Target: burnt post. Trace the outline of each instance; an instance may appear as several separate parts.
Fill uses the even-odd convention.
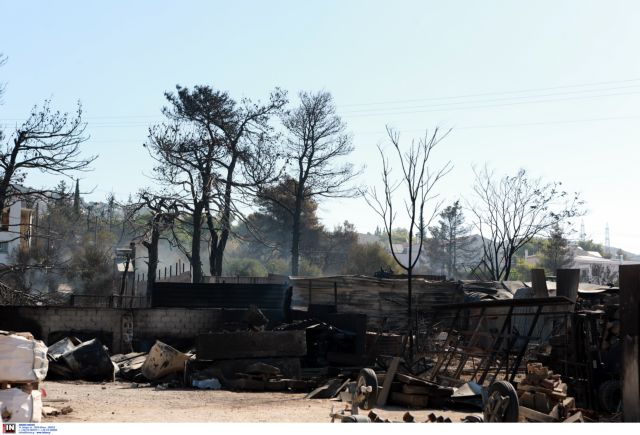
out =
[[[531,269],[531,274],[532,286],[536,298],[548,298],[549,294],[548,289],[546,283],[546,278],[544,269]]]
[[[619,267],[621,336],[622,342],[622,396],[623,422],[640,422],[640,352],[639,347],[640,317],[640,265],[624,265]]]

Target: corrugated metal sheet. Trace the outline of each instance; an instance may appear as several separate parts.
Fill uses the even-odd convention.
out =
[[[377,330],[384,320],[386,330],[401,330],[406,327],[407,319],[407,279],[382,279],[360,276],[336,276],[316,278],[290,278],[293,287],[292,302],[292,308],[307,310],[310,304],[334,305],[337,301],[337,313],[361,313],[368,315],[368,327],[372,330]],[[427,281],[423,279],[414,279],[413,284],[413,307],[424,315],[432,311],[436,305],[463,301],[462,289],[457,282]]]

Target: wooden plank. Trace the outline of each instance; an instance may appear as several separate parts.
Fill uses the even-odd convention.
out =
[[[566,297],[574,302],[575,302],[577,298],[580,276],[580,269],[558,269],[556,272],[556,295]],[[573,312],[573,305],[568,308]]]
[[[245,358],[278,357],[298,357],[306,355],[306,331],[283,331],[249,332],[242,332],[212,333],[199,335],[196,340],[196,355],[198,360],[211,360]]]
[[[350,380],[348,377],[340,386],[331,397],[332,398],[334,398],[338,396],[341,391],[345,388],[350,381]]]
[[[390,395],[390,400],[392,403],[402,405],[419,408],[427,408],[429,401],[429,396],[421,395],[413,395],[397,392],[392,392]]]
[[[520,405],[519,410],[519,416],[524,419],[531,420],[537,422],[554,422],[559,421],[551,416],[537,411]]]
[[[581,411],[578,411],[577,413],[563,421],[563,423],[573,423],[584,422],[584,419]]]
[[[392,382],[396,375],[397,370],[401,359],[400,357],[394,357],[385,375],[383,386],[377,400],[377,406],[381,407],[386,405],[387,400],[390,392]]]
[[[544,269],[533,268],[535,269],[531,269],[532,288],[534,289],[534,293],[536,298],[548,298],[549,294],[546,283],[546,279]]]
[[[323,399],[328,399],[334,397],[335,393],[340,391],[342,383],[340,379],[331,379],[324,385],[317,388],[308,394],[305,398],[308,399],[314,398]]]

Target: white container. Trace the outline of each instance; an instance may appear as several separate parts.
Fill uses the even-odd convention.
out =
[[[42,341],[27,338],[23,336],[14,334],[0,334],[0,381],[9,383],[30,382],[39,382],[44,380],[48,369],[47,348]]]
[[[3,423],[40,423],[42,415],[42,402],[41,393],[35,390],[28,394],[17,388],[11,388],[0,390],[0,414],[9,415],[11,416],[7,419]]]

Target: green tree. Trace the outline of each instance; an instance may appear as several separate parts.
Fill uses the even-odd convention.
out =
[[[278,275],[284,275],[288,274],[289,266],[288,262],[284,259],[280,258],[275,258],[268,261],[265,266],[268,272],[268,273]]]
[[[531,273],[532,265],[525,261],[523,258],[517,257],[515,261],[515,265],[512,268],[510,276],[510,280],[517,280],[527,282],[531,280]]]
[[[466,225],[461,205],[459,201],[455,201],[452,205],[447,207],[440,213],[439,218],[438,225],[429,228],[433,239],[427,248],[432,247],[434,251],[428,251],[430,259],[436,264],[441,264],[445,275],[451,278],[455,278],[459,277],[461,264],[470,252],[472,240],[470,237],[470,227]]]
[[[582,240],[578,241],[578,246],[584,250],[587,251],[598,252],[602,257],[605,254],[603,245],[596,243],[589,239],[590,240]]]
[[[267,276],[268,272],[264,265],[257,260],[249,258],[242,258],[238,259],[232,259],[227,262],[225,275],[234,276],[249,276],[256,277]]]
[[[347,274],[374,276],[374,273],[382,269],[386,270],[390,269],[396,273],[401,273],[402,271],[393,258],[384,250],[383,246],[377,243],[371,244],[356,244],[349,249],[347,260],[344,264],[342,273]]]
[[[574,255],[568,241],[564,236],[564,232],[560,225],[556,223],[551,230],[549,238],[544,243],[541,252],[541,258],[539,261],[538,265],[546,270],[547,274],[552,275],[556,274],[557,269],[568,268],[572,266],[574,261]]]

